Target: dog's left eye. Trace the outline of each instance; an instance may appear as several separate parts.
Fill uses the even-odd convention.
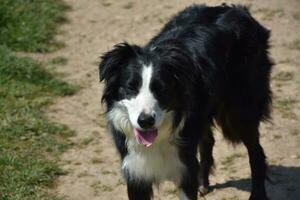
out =
[[[126,91],[132,92],[136,92],[137,91],[136,88],[135,88],[131,86],[130,86],[126,88],[128,90]]]
[[[137,91],[133,88],[126,88],[122,87],[118,89],[120,90],[118,91],[120,96],[122,97],[120,98],[127,98],[127,99],[131,98],[131,97],[136,95],[137,93]]]
[[[126,85],[127,92],[128,91],[133,92],[137,92],[139,84],[137,80],[130,80]]]

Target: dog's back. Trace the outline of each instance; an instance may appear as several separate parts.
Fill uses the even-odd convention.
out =
[[[163,46],[171,40],[180,48],[193,58],[195,63],[199,63],[200,70],[191,68],[190,66],[181,66],[191,73],[199,73],[204,82],[199,84],[204,84],[207,92],[219,110],[235,107],[237,111],[247,115],[248,113],[256,116],[249,116],[257,121],[269,118],[269,109],[271,101],[271,94],[269,86],[269,79],[272,63],[268,56],[268,47],[269,31],[259,24],[250,14],[247,8],[240,6],[226,6],[209,7],[202,5],[195,5],[185,9],[173,18],[170,22],[166,24],[162,31],[147,44],[148,47]]]

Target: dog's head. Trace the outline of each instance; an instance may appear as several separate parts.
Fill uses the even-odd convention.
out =
[[[187,95],[189,94],[190,76],[185,69],[193,64],[189,56],[184,54],[180,49],[174,45],[165,45],[153,48],[144,48],[126,43],[122,43],[115,46],[114,49],[104,54],[99,67],[100,73],[100,81],[104,81],[104,88],[102,100],[107,105],[108,119],[115,127],[130,137],[134,135],[137,142],[148,147],[160,138],[168,137],[171,131],[178,127],[183,117]]]

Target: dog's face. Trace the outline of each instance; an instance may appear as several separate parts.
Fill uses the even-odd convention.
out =
[[[170,133],[176,122],[174,113],[182,110],[183,102],[182,84],[179,79],[179,75],[174,72],[174,66],[171,66],[172,62],[170,62],[160,56],[151,55],[151,53],[146,53],[140,48],[136,46],[131,46],[125,43],[116,46],[115,49],[105,54],[100,65],[100,81],[105,80],[105,87],[103,95],[103,99],[106,103],[109,111],[108,116],[109,120],[114,124],[114,126],[126,134],[130,137],[134,135],[137,142],[147,147],[153,144],[156,139],[168,137],[166,134]]]

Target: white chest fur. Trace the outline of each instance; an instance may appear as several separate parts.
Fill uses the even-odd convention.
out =
[[[182,178],[185,168],[184,164],[181,161],[178,154],[178,148],[174,145],[170,143],[171,135],[175,135],[183,128],[184,122],[184,118],[176,129],[171,134],[172,126],[172,113],[166,113],[163,122],[158,130],[159,133],[153,145],[149,147],[145,147],[137,142],[134,136],[131,123],[128,116],[128,112],[122,103],[119,102],[114,105],[112,110],[108,114],[108,119],[116,129],[126,135],[127,140],[126,145],[127,145],[128,153],[125,157],[122,164],[122,168],[128,172],[132,178],[158,182],[165,180],[169,180],[175,182],[175,184],[179,184]]]
[[[134,141],[128,141],[128,155],[124,159],[122,168],[126,170],[130,175],[133,179],[142,179],[148,181],[153,181],[158,183],[164,180],[169,180],[175,182],[175,184],[179,184],[181,180],[183,172],[186,169],[180,160],[178,153],[177,147],[171,144],[168,140],[164,140],[151,146],[147,148],[143,146],[139,145]]]

